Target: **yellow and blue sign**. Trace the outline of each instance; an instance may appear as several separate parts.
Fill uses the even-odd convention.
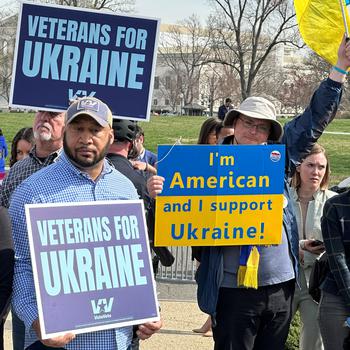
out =
[[[203,246],[226,245],[262,245],[277,244],[281,242],[285,161],[285,145],[242,145],[238,146],[226,145],[212,146],[208,145],[182,146],[158,146],[158,174],[165,178],[163,190],[156,200],[156,221],[155,246]]]

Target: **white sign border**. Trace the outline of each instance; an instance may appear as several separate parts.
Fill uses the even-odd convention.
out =
[[[35,3],[27,1],[20,1],[16,35],[16,39],[12,72],[11,84],[9,100],[9,107],[14,108],[34,110],[44,110],[52,112],[63,112],[64,110],[46,107],[22,105],[13,103],[13,97],[15,82],[17,63],[19,39],[21,29],[21,25],[23,5],[41,6],[53,8],[57,8],[96,13],[135,18],[153,20],[157,22],[152,64],[150,80],[147,110],[145,119],[129,116],[113,115],[113,118],[118,119],[123,119],[149,122],[151,109],[153,91],[154,87],[154,78],[156,69],[156,65],[158,48],[160,24],[160,18],[155,18],[147,16],[128,15],[120,13],[116,13],[112,11],[104,9],[100,10],[60,5],[41,3]]]
[[[46,332],[40,287],[40,285],[37,270],[37,262],[36,260],[32,228],[32,223],[30,217],[30,208],[42,208],[44,209],[52,207],[65,207],[88,206],[110,205],[127,204],[125,203],[134,204],[139,204],[142,211],[143,225],[145,229],[146,239],[147,253],[149,257],[149,267],[151,272],[153,272],[153,268],[151,260],[151,255],[146,223],[144,205],[143,200],[113,200],[109,201],[105,201],[74,202],[60,203],[30,204],[25,204],[25,210],[30,251],[33,276],[34,278],[35,292],[37,300],[40,328],[42,339],[47,339],[63,335],[70,332],[76,334],[91,332],[110,329],[127,326],[135,325],[135,320],[131,321],[114,322],[114,323],[97,326],[96,325],[79,329],[68,330],[60,332],[50,333]],[[141,324],[147,322],[159,321],[160,317],[159,308],[156,308],[157,316],[143,319],[137,319],[137,324]],[[156,290],[155,280],[153,277],[151,280],[155,305],[158,305],[158,302]]]

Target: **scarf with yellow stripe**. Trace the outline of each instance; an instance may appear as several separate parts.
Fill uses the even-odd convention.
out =
[[[252,288],[257,289],[258,287],[258,271],[260,256],[260,248],[256,246],[247,245],[249,246],[241,246],[240,252],[240,256],[239,267],[237,277],[237,285],[248,288]]]

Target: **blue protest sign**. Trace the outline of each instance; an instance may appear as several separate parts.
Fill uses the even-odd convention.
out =
[[[156,205],[155,246],[172,246],[259,245],[277,244],[281,243],[284,179],[285,153],[285,145],[242,145],[238,146],[226,145],[211,146],[207,145],[198,145],[194,146],[158,146],[158,174],[165,178],[163,192],[157,197]]]
[[[30,3],[22,3],[19,17],[16,46],[10,101],[10,105],[14,107],[41,109],[53,111],[66,110],[70,100],[85,96],[94,96],[104,101],[110,108],[115,117],[139,120],[149,120],[158,38],[159,20],[117,15],[116,14],[71,7],[41,5]]]
[[[220,145],[216,146],[204,145],[187,145],[175,146],[159,145],[158,150],[158,172],[166,178],[161,196],[170,195],[174,196],[189,195],[231,195],[278,194],[283,193],[284,159],[284,145],[234,145]],[[264,175],[268,182],[268,187],[264,179]],[[263,180],[263,185],[259,184]]]
[[[116,201],[73,203],[38,204],[26,205],[26,214],[31,255],[41,331],[44,339],[68,332],[81,333],[142,323],[159,319],[159,315],[149,248],[147,231],[145,223],[143,201]]]

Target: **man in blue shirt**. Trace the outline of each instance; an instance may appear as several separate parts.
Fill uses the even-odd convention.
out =
[[[98,99],[88,97],[75,101],[68,109],[66,115],[66,127],[64,135],[63,146],[64,151],[57,162],[37,172],[24,181],[17,189],[12,196],[9,212],[11,217],[16,255],[14,282],[13,305],[16,312],[24,322],[26,327],[26,334],[25,345],[27,350],[59,348],[79,350],[104,350],[127,349],[131,343],[132,333],[132,327],[125,327],[75,335],[71,333],[45,340],[41,339],[37,305],[35,294],[24,209],[24,205],[30,203],[49,203],[78,202],[104,200],[118,200],[138,199],[136,191],[131,182],[116,170],[109,165],[105,158],[109,146],[113,143],[112,116],[108,107]],[[137,334],[142,339],[146,339],[161,327],[161,321],[140,325]]]

